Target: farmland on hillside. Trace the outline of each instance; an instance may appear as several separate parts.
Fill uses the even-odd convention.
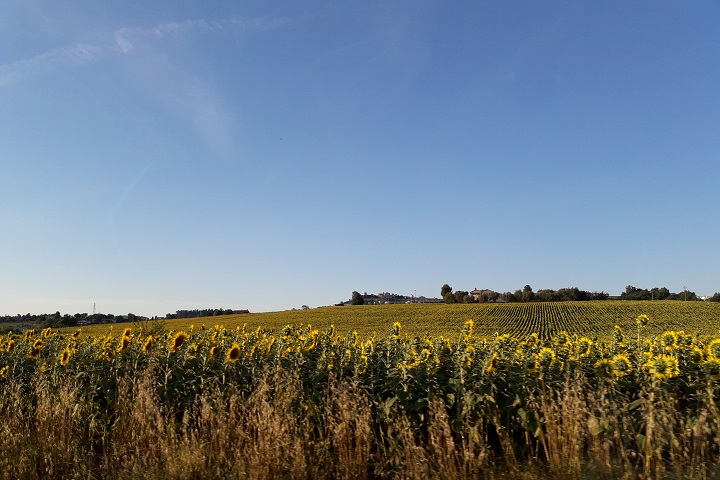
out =
[[[587,335],[559,332],[547,340],[535,335],[480,335],[471,319],[446,336],[409,336],[400,322],[394,322],[385,334],[367,336],[305,326],[290,326],[274,329],[199,325],[183,331],[158,330],[156,325],[117,328],[105,335],[62,334],[50,329],[0,335],[0,411],[12,413],[0,417],[0,478],[116,478],[391,479],[457,478],[461,479],[720,478],[720,336],[701,336],[670,329],[657,335],[639,335],[638,327],[649,330],[653,320],[641,313],[626,328],[610,327],[607,341],[596,341]],[[347,309],[342,312],[418,312],[409,307],[388,309]],[[547,305],[525,305],[562,317],[562,310],[550,310]]]
[[[337,331],[345,333],[355,331],[362,335],[383,334],[389,332],[394,322],[400,322],[408,336],[451,336],[457,333],[465,321],[472,319],[475,323],[475,330],[478,335],[490,336],[497,332],[522,337],[535,332],[544,340],[561,331],[590,337],[605,338],[611,334],[614,325],[618,325],[629,331],[635,329],[635,318],[641,314],[647,314],[651,320],[642,333],[649,335],[668,330],[683,330],[689,333],[716,334],[720,326],[720,303],[709,302],[657,301],[598,301],[590,302],[510,303],[453,305],[427,304],[329,307],[314,309],[159,321],[166,329],[175,330],[189,329],[190,325],[196,326],[221,324],[230,329],[247,324],[249,328],[261,327],[276,330],[288,325],[310,325],[323,330],[334,324]],[[84,334],[105,334],[109,325],[97,325],[83,328]]]

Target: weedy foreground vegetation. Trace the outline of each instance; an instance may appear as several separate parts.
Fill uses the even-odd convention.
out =
[[[466,319],[452,335],[408,335],[398,321],[383,336],[300,325],[271,329],[196,324],[181,330],[164,330],[161,324],[148,324],[89,336],[80,331],[65,334],[47,330],[0,337],[0,475],[4,478],[497,478],[720,478],[720,412],[718,405],[720,370],[720,336],[669,330],[652,334],[653,318],[640,313],[623,326],[610,326],[605,337],[566,332],[479,335],[476,320]]]

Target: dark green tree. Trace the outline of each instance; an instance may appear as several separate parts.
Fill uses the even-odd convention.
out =
[[[364,305],[364,299],[363,295],[356,291],[353,291],[352,294],[350,304],[353,305]]]

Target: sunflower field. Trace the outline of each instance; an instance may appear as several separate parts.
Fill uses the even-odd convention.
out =
[[[0,471],[3,478],[600,478],[720,478],[720,387],[720,337],[669,330],[653,335],[643,334],[652,319],[642,313],[632,320],[633,328],[613,327],[603,339],[561,331],[545,338],[535,332],[518,338],[507,334],[477,335],[474,320],[467,319],[454,336],[411,336],[397,321],[383,337],[293,324],[280,329],[195,325],[183,330],[131,329],[90,336],[46,330],[0,337]]]

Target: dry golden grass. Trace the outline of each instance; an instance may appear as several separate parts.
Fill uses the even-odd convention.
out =
[[[512,478],[580,479],[589,478],[718,478],[719,419],[716,401],[708,398],[699,418],[689,419],[660,388],[647,388],[639,402],[644,424],[633,426],[629,407],[611,399],[613,390],[568,382],[560,388],[533,391],[527,418],[541,419],[505,432],[500,419],[474,418],[466,412],[454,412],[438,397],[428,406],[426,426],[418,425],[399,405],[390,406],[382,416],[375,416],[368,395],[351,382],[332,381],[318,388],[313,402],[296,377],[280,371],[260,378],[249,396],[208,391],[182,416],[161,402],[155,392],[154,373],[149,370],[137,378],[120,378],[113,412],[99,410],[88,393],[67,382],[56,385],[46,376],[38,373],[27,390],[5,383],[0,394],[0,475],[4,478],[93,478],[116,479],[139,478],[185,479],[224,478],[270,479],[359,479],[374,478],[437,479]],[[642,443],[618,436],[643,435]],[[462,421],[453,423],[455,413]]]

